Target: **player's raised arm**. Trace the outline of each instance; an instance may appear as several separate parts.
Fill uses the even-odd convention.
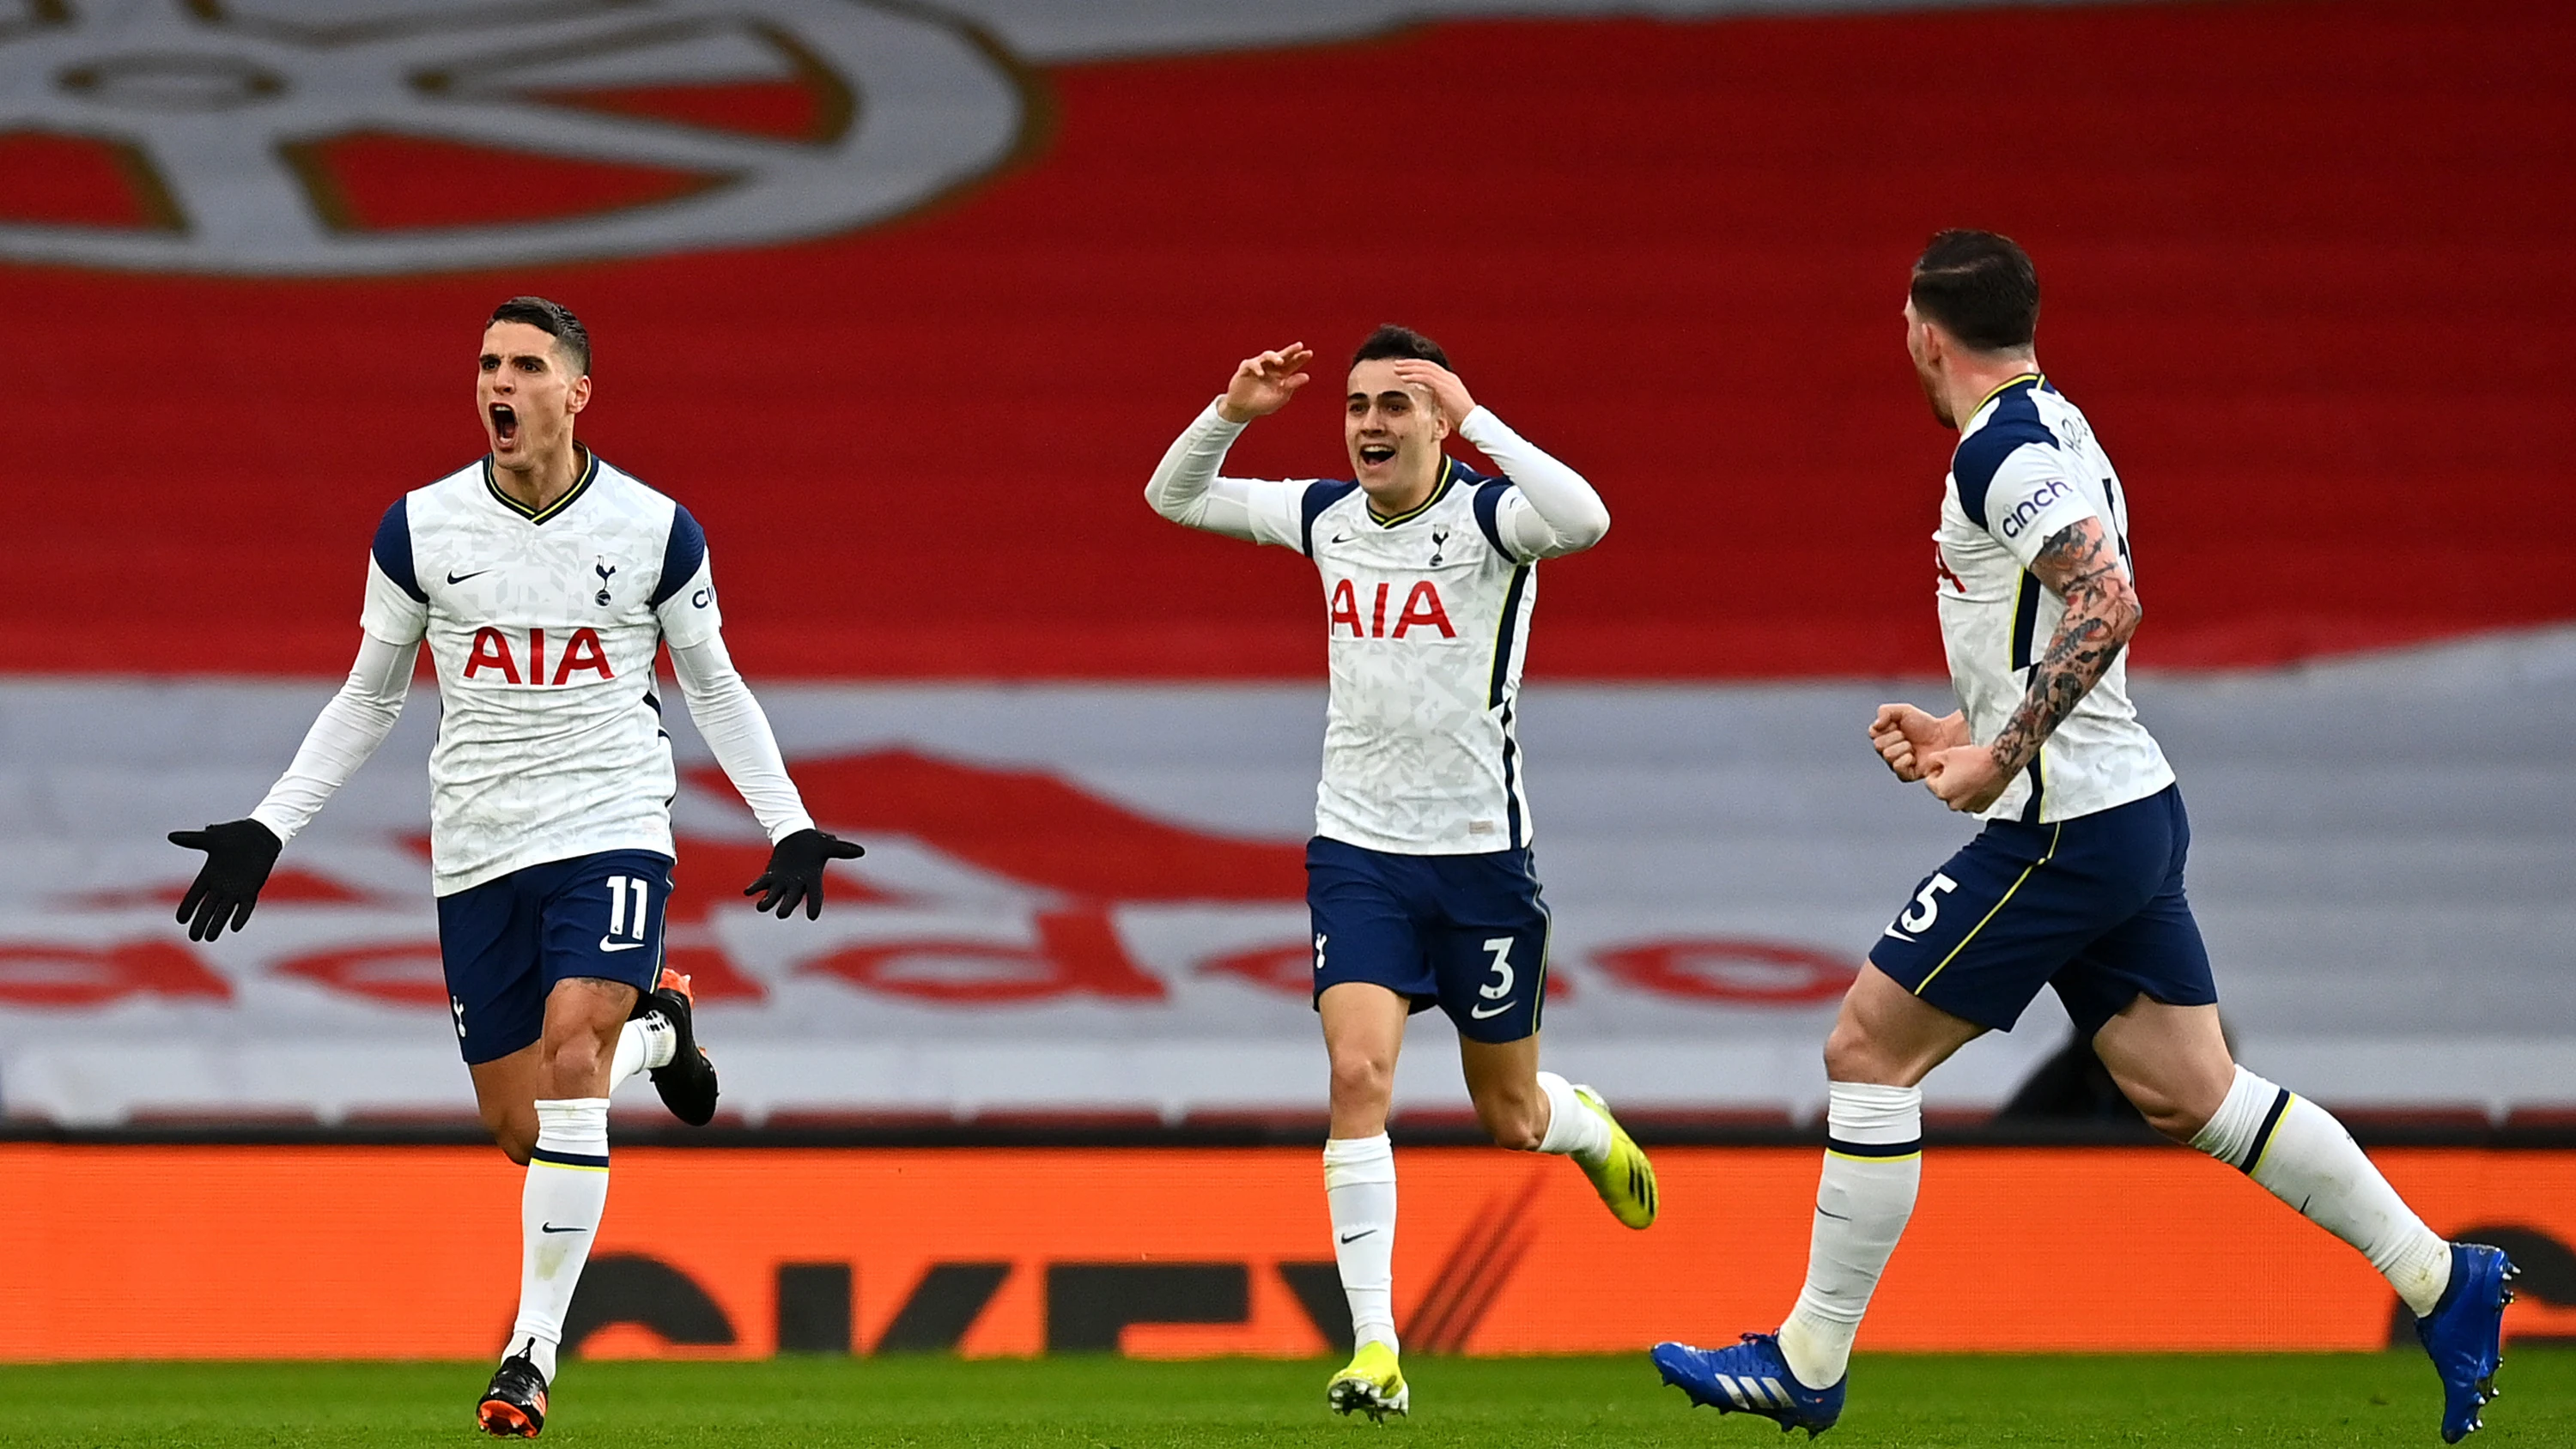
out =
[[[1455,373],[1428,360],[1407,359],[1395,363],[1395,374],[1407,386],[1428,391],[1462,437],[1489,457],[1515,486],[1496,508],[1495,529],[1506,547],[1524,559],[1554,558],[1588,549],[1601,541],[1611,525],[1607,507],[1591,484],[1580,474],[1521,437],[1487,408],[1479,406]]]
[[[278,855],[387,738],[402,708],[427,620],[426,601],[413,575],[406,504],[398,501],[385,515],[371,551],[360,648],[347,680],[319,713],[288,768],[248,818],[170,834],[171,843],[206,852],[208,857],[178,907],[177,920],[188,926],[191,940],[211,940],[245,925]]]
[[[787,919],[801,903],[810,919],[818,918],[823,904],[823,874],[829,861],[861,857],[864,847],[817,829],[789,775],[763,710],[734,666],[725,647],[703,532],[686,510],[676,508],[662,578],[651,598],[691,717],[727,775],[774,844],[768,867],[743,892],[760,897],[754,908]]]
[[[1990,806],[2112,665],[2135,631],[2143,610],[2104,521],[2088,513],[2046,535],[2027,565],[2032,575],[2067,606],[2043,655],[2031,665],[2023,699],[1991,744],[1950,749],[1930,760],[1925,774],[1931,791],[1954,809],[1973,813]]]
[[[1183,525],[1259,543],[1301,546],[1300,502],[1311,480],[1280,481],[1221,478],[1217,472],[1232,442],[1252,419],[1280,410],[1310,379],[1304,368],[1313,355],[1302,343],[1264,352],[1240,363],[1225,392],[1200,414],[1166,452],[1146,486],[1146,499],[1160,516]]]

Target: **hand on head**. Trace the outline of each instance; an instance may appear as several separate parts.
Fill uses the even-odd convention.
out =
[[[1399,381],[1408,388],[1419,389],[1429,393],[1454,430],[1477,406],[1461,380],[1451,371],[1427,360],[1408,358],[1395,361],[1394,372]]]
[[[1228,421],[1240,423],[1278,411],[1310,380],[1310,375],[1303,370],[1314,354],[1301,343],[1292,343],[1282,348],[1261,353],[1239,364],[1218,407],[1220,412]]]

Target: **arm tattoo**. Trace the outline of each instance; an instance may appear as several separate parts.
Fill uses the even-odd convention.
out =
[[[2088,519],[2053,534],[2039,550],[2030,570],[2042,585],[2065,600],[2065,611],[2042,657],[2030,668],[2025,697],[1990,746],[1997,768],[2007,775],[2026,767],[2044,742],[2104,675],[2136,629],[2141,610],[2117,550],[2100,519]]]

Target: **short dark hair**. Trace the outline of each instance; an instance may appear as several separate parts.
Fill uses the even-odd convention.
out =
[[[1918,316],[1941,326],[1966,346],[1984,352],[2020,351],[2032,345],[2040,306],[2040,291],[2034,267],[2027,253],[2008,237],[1980,230],[1952,229],[1935,233],[1914,266],[1910,294]]]
[[[1357,348],[1350,364],[1354,367],[1365,361],[1391,359],[1414,359],[1427,360],[1444,369],[1454,371],[1445,352],[1431,339],[1409,328],[1386,322],[1377,327]]]
[[[588,375],[591,363],[591,343],[586,329],[574,313],[557,302],[539,296],[523,295],[506,300],[495,309],[487,325],[508,322],[522,323],[535,327],[553,337],[573,362],[576,376]]]

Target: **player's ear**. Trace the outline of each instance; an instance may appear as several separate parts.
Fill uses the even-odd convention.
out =
[[[584,410],[590,397],[592,385],[591,378],[586,374],[575,379],[568,390],[567,397],[568,411],[576,414]]]

